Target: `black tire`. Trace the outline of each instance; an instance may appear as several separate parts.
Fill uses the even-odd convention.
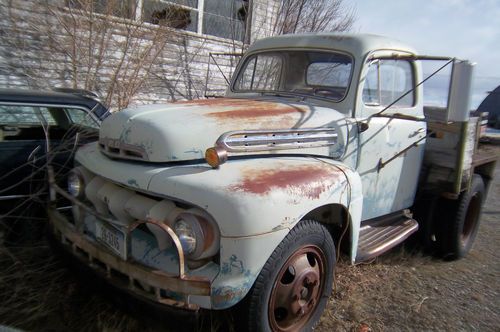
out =
[[[307,220],[298,223],[277,247],[264,266],[246,299],[246,308],[247,322],[249,331],[305,331],[312,330],[317,323],[325,307],[331,293],[336,259],[334,243],[330,234],[326,228],[316,221]],[[296,309],[296,313],[290,312]]]
[[[481,211],[485,197],[485,185],[480,175],[473,175],[471,185],[469,190],[461,194],[453,209],[448,209],[449,213],[445,229],[443,229],[441,248],[442,257],[448,260],[454,260],[462,258],[467,255],[471,248],[479,228]]]

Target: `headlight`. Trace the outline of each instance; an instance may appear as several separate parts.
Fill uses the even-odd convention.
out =
[[[84,184],[82,175],[77,171],[75,169],[70,172],[68,176],[67,189],[68,191],[73,197],[78,198],[83,196],[84,190]]]
[[[197,240],[195,232],[190,224],[183,219],[179,219],[175,225],[175,231],[181,243],[183,250],[186,255],[190,255],[194,252],[196,248]]]
[[[220,234],[217,226],[213,220],[205,213],[197,209],[192,209],[180,214],[179,214],[174,224],[174,230],[180,241],[185,255],[188,259],[197,260],[213,256],[217,253],[219,248]]]

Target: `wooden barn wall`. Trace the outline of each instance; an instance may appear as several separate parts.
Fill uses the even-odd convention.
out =
[[[52,15],[40,9],[44,2],[19,0],[0,1],[0,87],[18,88],[48,89],[55,87],[85,88],[86,68],[75,68],[75,66],[85,67],[85,63],[71,61],[71,57],[55,45],[53,38],[47,37],[47,31],[54,35],[63,34],[57,26],[60,22]],[[244,46],[241,42],[173,29],[162,40],[164,47],[149,70],[148,78],[144,81],[139,90],[133,92],[132,103],[152,103],[183,99],[202,98],[206,92],[210,95],[216,94],[221,95],[225,91],[227,84],[212,60],[206,88],[209,53],[214,52],[241,52]],[[270,35],[278,6],[278,0],[253,0],[253,8],[251,30],[251,41]],[[107,92],[113,79],[128,80],[128,76],[114,77],[115,68],[120,65],[121,55],[112,44],[107,49],[92,89],[101,94]],[[233,57],[216,56],[217,63],[227,77],[231,75],[239,58]],[[118,45],[125,42],[123,29],[118,22],[112,32],[112,41]],[[150,24],[144,24],[146,29],[154,30],[158,27]],[[64,9],[64,1],[58,8]],[[148,43],[146,38],[140,42]]]

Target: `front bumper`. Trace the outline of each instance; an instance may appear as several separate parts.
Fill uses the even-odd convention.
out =
[[[66,250],[81,261],[106,277],[110,283],[122,288],[124,287],[136,294],[147,299],[162,304],[194,310],[199,309],[199,305],[189,300],[193,297],[209,298],[211,291],[211,280],[200,276],[187,275],[184,270],[182,249],[179,253],[179,273],[174,275],[136,263],[132,260],[124,260],[110,252],[99,243],[78,230],[63,214],[54,207],[49,207],[48,214],[52,232]],[[51,187],[52,192],[63,196],[78,205],[82,204],[53,183]]]

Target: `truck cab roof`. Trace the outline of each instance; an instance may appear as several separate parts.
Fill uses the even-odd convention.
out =
[[[303,34],[284,35],[266,38],[258,40],[248,49],[248,53],[252,53],[256,51],[289,48],[299,48],[332,49],[344,51],[357,56],[364,56],[374,50],[398,50],[413,53],[417,53],[414,49],[408,45],[395,39],[372,34],[358,34],[336,33],[307,33]]]

